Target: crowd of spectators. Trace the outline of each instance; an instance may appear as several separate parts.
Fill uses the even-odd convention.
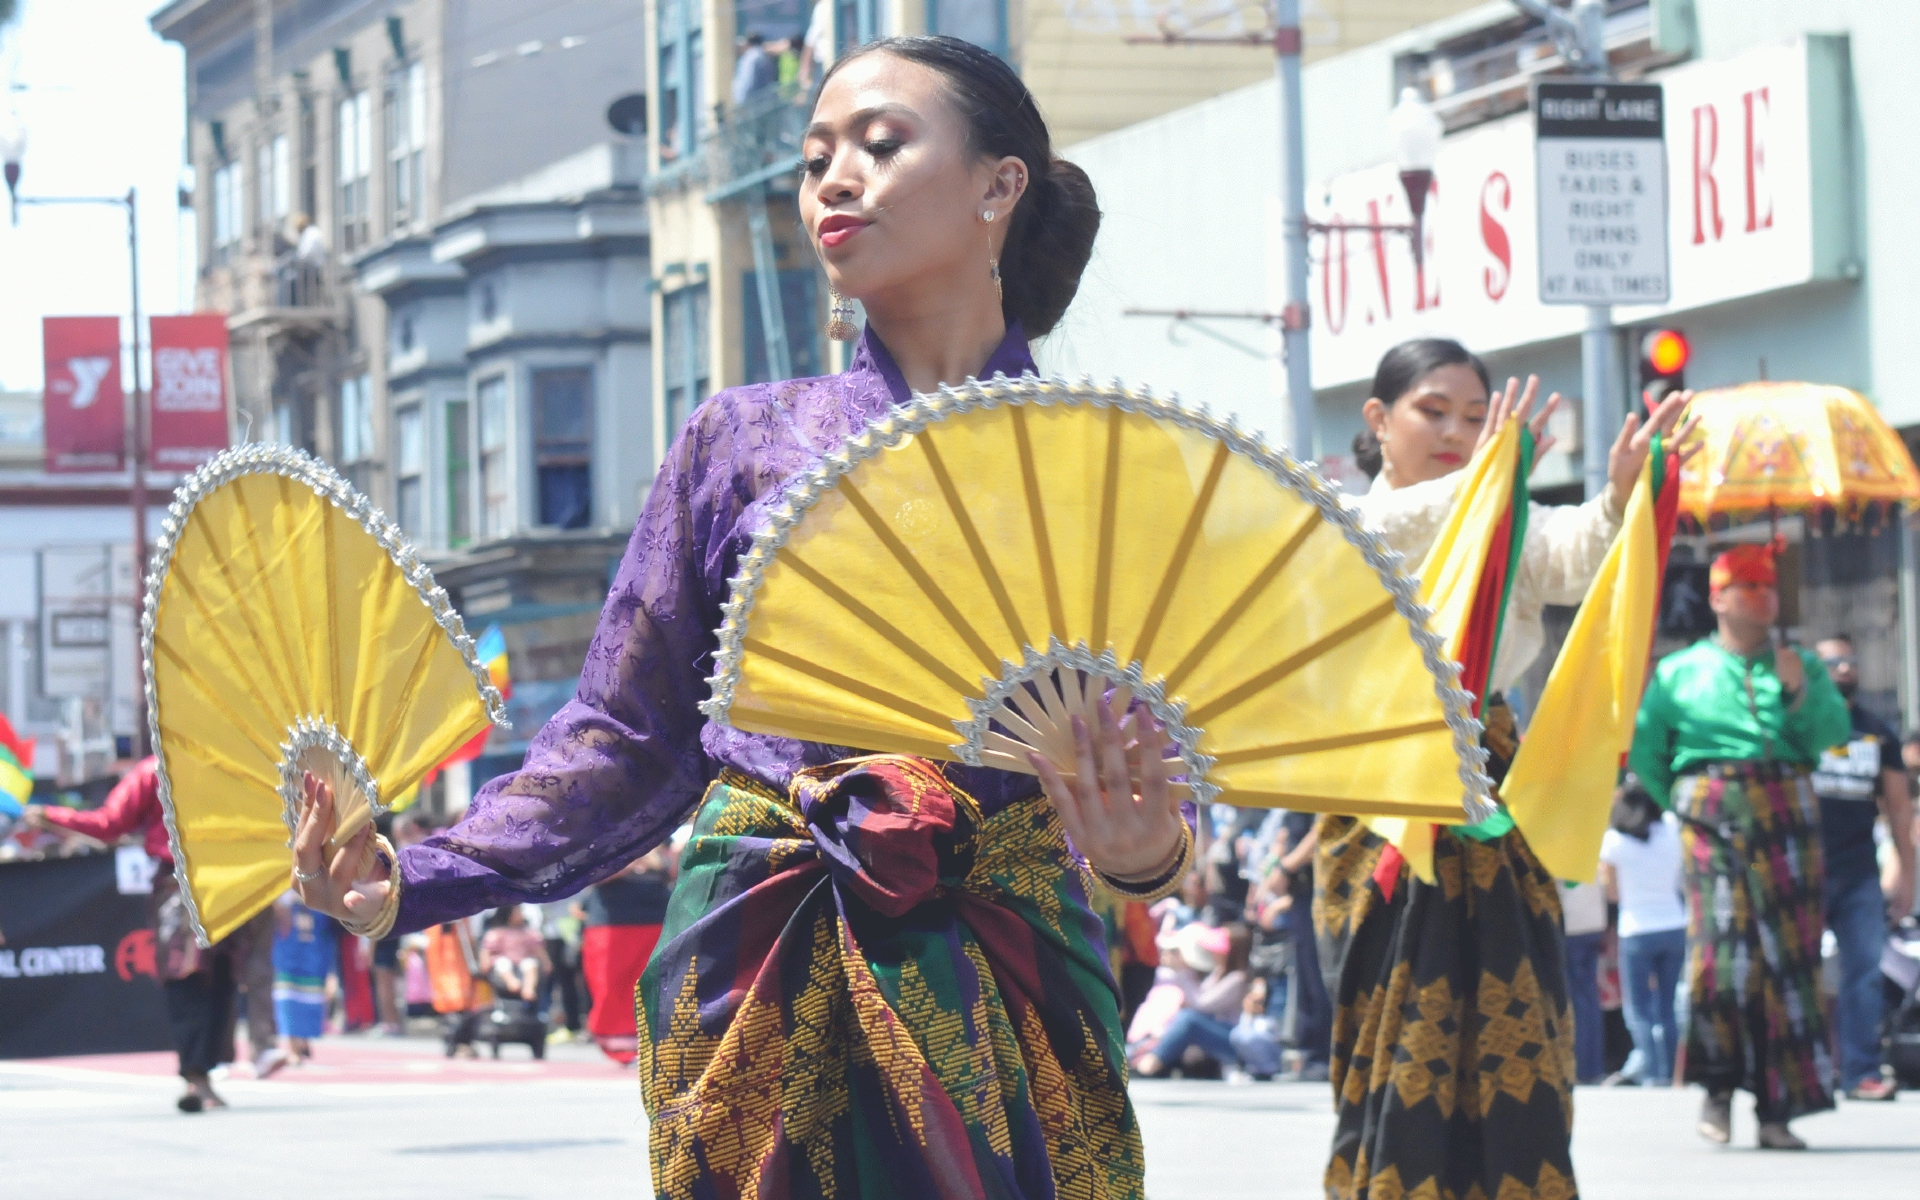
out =
[[[1151,906],[1130,905],[1114,923],[1127,1023],[1129,1060],[1136,1075],[1224,1078],[1233,1083],[1272,1079],[1325,1080],[1331,1039],[1331,1009],[1314,942],[1311,917],[1314,814],[1215,806],[1201,815],[1199,863],[1179,893]]]

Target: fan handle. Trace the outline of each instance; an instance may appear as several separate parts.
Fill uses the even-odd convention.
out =
[[[1033,676],[1026,687],[1016,688],[989,719],[1008,734],[990,727],[984,733],[979,754],[982,765],[1028,775],[1038,775],[1027,754],[1036,753],[1047,760],[1064,779],[1078,782],[1077,759],[1070,720],[1075,714],[1082,717],[1090,729],[1099,725],[1098,705],[1106,680],[1069,668]],[[1145,706],[1135,704],[1131,685],[1119,683],[1110,700],[1111,711],[1124,714],[1119,722],[1129,750],[1138,744]],[[1188,783],[1169,781],[1168,789],[1184,800],[1191,797]]]
[[[368,797],[345,762],[324,746],[309,746],[294,757],[294,770],[301,775],[310,773],[319,781],[330,786],[334,797],[335,829],[326,841],[326,853],[329,858],[374,820],[375,813]]]
[[[288,738],[282,745],[279,794],[283,801],[283,814],[290,836],[296,832],[304,803],[304,777],[309,774],[333,788],[335,827],[325,846],[329,858],[386,809],[379,802],[379,786],[364,758],[332,724],[317,716],[301,717],[288,727]]]

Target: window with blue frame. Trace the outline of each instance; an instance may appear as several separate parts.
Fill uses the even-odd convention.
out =
[[[735,0],[735,25],[736,35],[743,38],[752,33],[759,33],[769,42],[790,39],[797,42],[804,33],[811,10],[810,0]]]
[[[927,0],[926,14],[929,32],[955,37],[986,49],[1003,58],[1007,57],[1006,14],[1005,0]]]
[[[832,0],[834,20],[835,58],[854,48],[879,38],[879,0]]]
[[[533,370],[532,387],[539,524],[566,529],[585,528],[590,522],[592,507],[591,484],[591,450],[593,434],[593,374],[587,367]]]
[[[676,436],[690,414],[708,395],[710,388],[709,351],[709,293],[707,284],[703,282],[684,287],[663,296],[663,360],[665,419],[665,435],[669,441]]]
[[[778,271],[778,279],[792,378],[809,378],[823,373],[818,331],[821,324],[817,310],[816,271],[808,269]],[[754,271],[742,273],[742,293],[746,383],[771,382],[764,332],[761,323],[759,290]]]
[[[657,14],[658,65],[655,120],[661,161],[669,164],[694,153],[699,147],[702,135],[701,116],[705,106],[703,90],[704,53],[701,0],[659,0]]]

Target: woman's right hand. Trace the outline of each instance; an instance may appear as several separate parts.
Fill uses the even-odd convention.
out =
[[[306,772],[303,781],[305,801],[294,841],[294,888],[301,901],[311,909],[338,919],[364,925],[379,915],[390,887],[390,874],[375,851],[372,824],[366,825],[328,859],[327,848],[337,826],[333,789],[331,785]]]

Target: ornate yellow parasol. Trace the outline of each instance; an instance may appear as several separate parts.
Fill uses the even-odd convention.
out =
[[[1920,473],[1901,439],[1866,398],[1844,387],[1800,382],[1755,382],[1697,393],[1690,410],[1702,418],[1693,439],[1703,448],[1681,467],[1680,511],[1700,526],[1740,522],[1783,513],[1832,513],[1843,521],[1856,521],[1867,513],[1920,499]]]

